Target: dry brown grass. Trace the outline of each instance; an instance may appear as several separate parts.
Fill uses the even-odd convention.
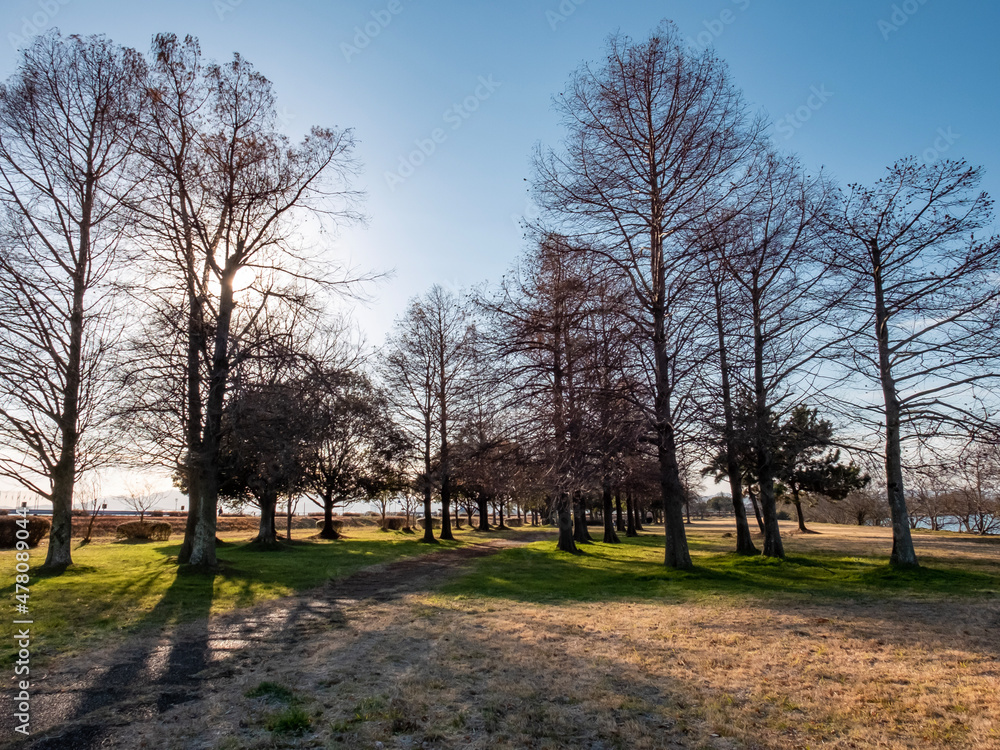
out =
[[[295,631],[228,662],[220,653],[200,699],[171,709],[157,722],[131,728],[136,747],[241,749],[288,748],[637,748],[937,748],[1000,749],[1000,604],[996,597],[981,600],[895,596],[879,602],[866,597],[829,602],[808,599],[707,597],[693,604],[668,601],[538,604],[417,592],[389,602],[343,602],[341,624],[308,635]],[[827,548],[846,555],[886,554],[887,529],[818,526],[823,534],[788,537],[790,552]],[[265,680],[289,687],[311,719],[311,730],[300,737],[269,731],[266,721],[279,707],[245,694]],[[975,561],[997,566],[997,546],[956,535],[919,535],[918,548],[925,558]],[[705,523],[692,530],[700,539],[723,543],[724,525]]]

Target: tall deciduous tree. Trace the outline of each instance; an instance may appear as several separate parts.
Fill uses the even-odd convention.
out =
[[[141,56],[102,37],[62,37],[56,31],[36,39],[22,54],[16,73],[0,87],[0,205],[3,235],[0,254],[0,472],[52,502],[53,518],[45,566],[57,568],[71,564],[70,538],[73,489],[77,474],[105,459],[99,441],[105,370],[116,330],[108,321],[113,310],[107,283],[114,270],[126,226],[124,204],[142,177],[135,158],[145,67]]]
[[[503,280],[493,295],[480,295],[479,304],[490,321],[488,334],[494,349],[506,362],[505,368],[518,394],[520,403],[533,427],[528,433],[534,446],[533,453],[541,471],[559,526],[558,550],[577,553],[575,528],[585,527],[582,507],[573,501],[585,487],[587,470],[582,443],[583,402],[581,389],[583,362],[583,326],[592,306],[592,265],[584,255],[569,248],[564,237],[548,233]]]
[[[540,153],[536,160],[535,193],[538,201],[570,234],[580,237],[627,278],[632,290],[632,305],[641,322],[638,344],[649,367],[650,399],[649,421],[657,442],[666,533],[665,563],[675,568],[691,568],[682,513],[684,494],[678,457],[678,402],[693,361],[691,327],[701,323],[701,313],[693,314],[690,282],[693,267],[682,232],[728,192],[757,136],[757,128],[723,64],[710,52],[693,52],[670,22],[665,22],[643,43],[618,35],[610,38],[602,64],[580,68],[556,103],[568,132],[561,152]]]
[[[975,235],[992,221],[992,200],[978,190],[982,170],[954,160],[922,165],[910,157],[891,166],[884,177],[871,186],[854,185],[830,221],[843,240],[838,261],[843,275],[859,291],[851,306],[844,306],[843,327],[847,344],[841,362],[881,389],[882,399],[877,411],[885,441],[886,494],[892,517],[893,543],[890,561],[893,566],[917,566],[911,535],[903,479],[903,446],[908,441],[964,435],[971,425],[987,430],[998,377],[997,353],[1000,331],[1000,239]]]
[[[186,378],[189,469],[195,491],[186,545],[191,565],[214,567],[221,430],[235,341],[276,292],[262,283],[255,297],[240,296],[237,274],[253,274],[270,282],[275,273],[291,273],[327,285],[342,281],[303,263],[302,254],[292,243],[294,217],[304,211],[338,220],[355,218],[350,180],[356,169],[351,130],[315,128],[296,146],[278,132],[272,84],[237,53],[229,64],[202,66],[196,42],[160,36],[153,45],[157,76],[149,89],[154,111],[148,146],[157,181],[148,214],[150,226],[164,239],[171,275],[177,285],[176,301],[188,310]]]
[[[784,556],[777,518],[775,492],[778,440],[776,429],[781,413],[790,408],[790,399],[814,382],[823,361],[820,355],[830,344],[829,330],[825,324],[839,301],[829,293],[833,286],[830,255],[825,252],[827,229],[825,217],[832,204],[832,190],[823,177],[811,178],[804,175],[795,160],[763,149],[748,174],[748,186],[734,194],[732,206],[709,220],[699,241],[707,253],[715,255],[724,275],[733,283],[735,314],[743,319],[737,336],[730,336],[732,350],[743,351],[746,370],[743,380],[752,395],[751,443],[765,532],[763,555]]]

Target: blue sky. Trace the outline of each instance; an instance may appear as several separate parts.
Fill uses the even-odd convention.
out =
[[[152,34],[162,30],[198,36],[208,57],[225,59],[238,50],[274,82],[289,135],[298,136],[314,124],[356,127],[366,173],[368,227],[346,229],[335,241],[335,255],[361,267],[396,272],[375,291],[376,301],[356,314],[373,343],[379,343],[408,298],[437,283],[456,288],[498,277],[524,246],[514,217],[530,212],[526,191],[534,143],[556,144],[561,134],[549,103],[578,64],[600,57],[606,36],[617,29],[641,39],[663,18],[671,18],[695,44],[711,42],[751,101],[771,115],[778,144],[798,152],[810,169],[824,166],[843,183],[874,180],[884,166],[909,153],[965,158],[988,168],[986,189],[1000,194],[1000,150],[996,136],[1000,50],[993,37],[1000,24],[1000,5],[965,0],[794,2],[771,0],[725,0],[614,3],[604,0],[510,0],[506,2],[399,0],[342,1],[184,0],[133,2],[113,0],[5,0],[0,30],[0,73],[9,74],[16,62],[15,43],[23,32],[57,26],[65,33],[105,33],[117,41],[146,51]],[[401,181],[392,178],[421,142],[430,153]]]
[[[207,57],[223,60],[238,50],[274,82],[288,134],[296,138],[313,125],[352,126],[359,137],[369,226],[345,229],[334,242],[333,256],[363,268],[396,272],[375,290],[375,301],[355,314],[372,343],[379,343],[408,298],[436,283],[458,288],[498,277],[524,247],[515,218],[531,210],[526,191],[534,143],[556,144],[561,136],[550,102],[580,62],[600,58],[607,35],[617,30],[642,39],[664,18],[671,18],[695,44],[712,43],[751,102],[771,115],[777,143],[800,154],[807,167],[824,167],[843,184],[877,179],[882,168],[906,154],[965,159],[988,168],[984,188],[1000,195],[1000,146],[997,139],[1000,4],[961,0],[841,0],[833,1],[721,0],[660,2],[592,0],[442,0],[344,0],[340,2],[239,0],[5,0],[0,21],[0,76],[13,72],[20,37],[55,26],[65,33],[104,33],[120,43],[145,51],[154,32],[167,31],[198,36]],[[427,156],[410,158],[422,143]]]

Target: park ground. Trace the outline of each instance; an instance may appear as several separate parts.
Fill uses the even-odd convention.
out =
[[[652,531],[620,545],[587,544],[579,557],[556,553],[551,533],[524,528],[490,536],[467,531],[438,551],[400,533],[350,529],[346,541],[305,543],[273,554],[250,551],[233,539],[221,550],[222,568],[214,578],[175,575],[176,543],[123,544],[97,541],[76,553],[78,566],[60,578],[38,578],[32,587],[38,657],[33,740],[12,746],[85,749],[99,747],[228,750],[284,748],[929,748],[1000,748],[1000,540],[940,532],[915,534],[921,570],[895,573],[887,567],[888,529],[817,525],[818,534],[800,535],[785,525],[787,561],[736,558],[726,521],[701,521],[689,528],[695,571],[682,574],[662,567],[662,539]],[[12,553],[1,553],[0,564],[13,569]]]

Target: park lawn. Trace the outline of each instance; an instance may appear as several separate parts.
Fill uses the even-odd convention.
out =
[[[798,535],[785,523],[786,562],[733,557],[730,520],[697,522],[688,529],[696,570],[685,574],[662,568],[662,535],[653,531],[619,545],[591,544],[578,557],[555,552],[554,539],[504,551],[471,563],[466,573],[431,592],[415,592],[389,602],[366,602],[344,612],[349,627],[329,631],[277,659],[224,673],[211,684],[213,703],[180,707],[169,721],[141,733],[150,748],[170,748],[156,739],[183,731],[190,745],[225,750],[240,748],[409,748],[421,746],[473,750],[600,748],[619,750],[801,750],[805,748],[950,748],[1000,750],[1000,638],[1000,540],[941,534],[917,534],[921,570],[895,573],[887,567],[890,530],[816,525],[817,535]],[[254,696],[265,682],[286,687],[310,719],[302,737],[281,736],[268,721],[270,708]]]
[[[32,654],[41,663],[54,655],[76,651],[115,634],[131,632],[145,626],[160,627],[241,608],[319,586],[329,579],[345,577],[363,568],[438,550],[464,546],[472,536],[467,532],[456,532],[456,541],[430,545],[420,544],[416,535],[399,532],[383,532],[373,527],[350,527],[341,541],[313,540],[298,542],[277,551],[261,552],[246,544],[246,535],[225,537],[217,552],[220,568],[215,576],[178,572],[176,557],[180,547],[179,541],[138,543],[99,540],[73,550],[74,565],[59,575],[47,575],[38,569],[45,556],[45,543],[31,551],[30,618],[34,620]],[[14,551],[0,552],[0,566],[13,573]],[[0,654],[3,665],[12,663],[16,649],[6,646]],[[13,603],[13,582],[0,590],[5,600]]]
[[[482,598],[504,598],[522,602],[596,601],[705,601],[720,597],[730,600],[751,598],[810,599],[883,599],[890,596],[921,598],[996,596],[1000,591],[1000,539],[979,540],[966,537],[968,547],[987,553],[968,557],[933,553],[922,556],[923,564],[915,570],[891,570],[887,555],[859,554],[859,549],[807,546],[813,537],[786,537],[786,559],[743,557],[728,552],[733,543],[707,524],[688,535],[694,571],[677,571],[664,567],[663,538],[658,534],[647,533],[614,546],[601,543],[579,545],[581,554],[574,556],[557,551],[549,541],[502,551],[497,558],[479,564],[469,575],[444,587],[444,594]]]

